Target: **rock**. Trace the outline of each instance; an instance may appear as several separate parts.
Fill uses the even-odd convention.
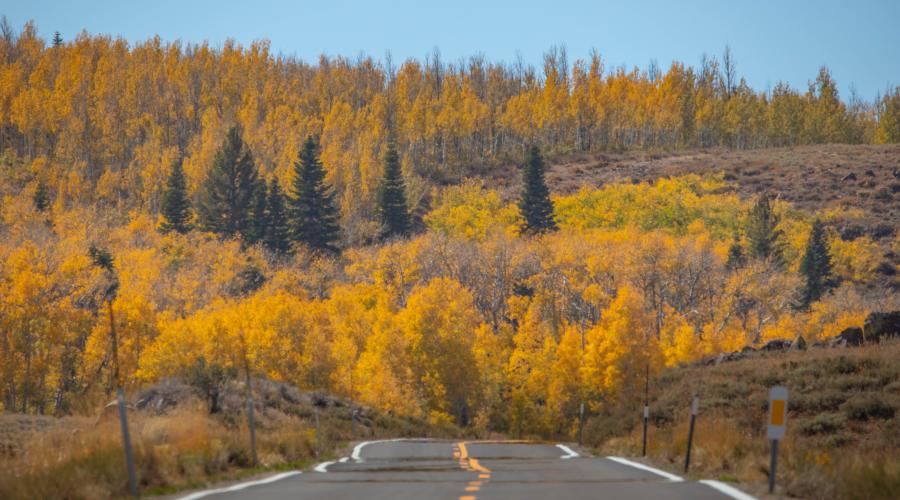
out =
[[[192,400],[198,400],[194,389],[178,380],[174,379],[169,379],[143,390],[139,392],[136,399],[135,406],[138,410],[150,412],[159,415],[166,414],[169,410]]]
[[[896,267],[892,263],[885,261],[883,261],[876,267],[875,272],[882,275],[887,276],[895,276],[897,273]]]
[[[900,169],[893,169],[892,171],[892,175],[897,179],[900,179]]]
[[[858,327],[848,327],[828,342],[830,347],[845,347],[860,346],[863,341],[863,330]]]
[[[863,332],[863,337],[866,342],[877,342],[881,340],[900,336],[900,311],[894,311],[892,312],[882,312],[869,314],[864,323]]]
[[[796,339],[793,342],[791,346],[791,350],[796,350],[805,351],[807,348],[807,344],[806,340],[801,336],[803,335],[798,335]]]
[[[747,357],[747,354],[742,352],[732,352],[720,354],[717,358],[715,362],[716,365],[723,363],[736,361],[744,359]]]
[[[756,352],[756,349],[752,346],[748,345],[743,348],[742,348],[741,352],[744,353],[752,352]]]
[[[840,236],[843,241],[853,241],[865,234],[865,228],[858,224],[850,224],[843,226],[840,232]]]
[[[865,170],[864,175],[868,176],[869,177],[875,177],[876,175],[874,171],[870,169],[866,169],[868,170]]]
[[[844,176],[841,180],[843,182],[856,181],[857,177],[855,173],[851,172]]]
[[[791,348],[792,343],[788,340],[784,339],[775,339],[768,342],[762,346],[761,350],[768,351],[783,351]]]
[[[887,223],[877,223],[871,230],[871,236],[875,239],[879,239],[891,237],[895,234],[895,229],[891,224]]]

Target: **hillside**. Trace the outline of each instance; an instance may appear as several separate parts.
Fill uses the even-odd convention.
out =
[[[749,432],[759,414],[758,390],[781,380],[752,372],[771,363],[796,388],[824,377],[823,394],[873,389],[862,402],[848,396],[826,409],[797,413],[810,453],[825,452],[847,427],[855,432],[844,444],[852,456],[869,457],[868,437],[880,425],[857,416],[894,414],[894,395],[874,392],[897,382],[889,347],[845,352],[875,358],[827,379],[833,351],[815,350],[783,366],[764,353],[726,367],[682,368],[722,355],[798,339],[820,346],[874,314],[900,310],[900,193],[900,86],[869,102],[842,100],[829,70],[822,66],[803,92],[780,84],[770,92],[755,91],[736,75],[729,50],[696,66],[606,69],[599,53],[570,64],[564,47],[547,51],[542,69],[473,57],[448,64],[437,50],[423,60],[389,61],[322,56],[314,63],[274,54],[268,41],[185,44],[153,38],[137,42],[84,32],[73,39],[43,40],[31,22],[18,33],[0,17],[0,399],[2,452],[11,463],[0,475],[0,496],[60,496],[70,484],[87,485],[70,496],[101,497],[124,492],[113,422],[99,412],[120,388],[138,408],[141,465],[148,489],[188,484],[251,467],[241,425],[241,380],[260,380],[262,465],[292,467],[356,435],[354,409],[366,407],[368,434],[453,433],[570,441],[577,435],[583,406],[592,414],[591,442],[616,447],[615,436],[628,440],[647,379],[654,380],[660,433],[671,423],[690,376],[707,382],[710,402],[721,398],[723,423]],[[755,446],[730,437],[719,442],[730,462],[697,466],[754,483]],[[175,379],[199,388],[168,413],[166,395],[143,407],[144,395]],[[330,441],[312,442],[309,434],[323,400]],[[841,481],[830,476],[821,490],[847,496]]]
[[[900,419],[896,418],[900,407],[900,342],[856,348],[822,348],[786,353],[759,353],[742,360],[710,366],[694,366],[668,369],[652,384],[648,454],[651,462],[680,474],[684,463],[691,397],[696,393],[701,399],[689,477],[710,477],[743,483],[751,492],[763,494],[767,478],[769,450],[765,434],[767,388],[780,384],[789,387],[788,433],[780,452],[779,481],[788,497],[814,499],[894,499],[900,485]],[[629,408],[613,409],[589,420],[585,438],[602,453],[639,455],[641,439],[640,413]]]
[[[893,237],[900,221],[900,145],[865,145],[831,144],[744,150],[718,149],[692,149],[681,151],[636,151],[562,155],[551,160],[546,179],[555,193],[571,194],[584,187],[592,188],[611,183],[634,182],[651,182],[663,177],[724,172],[728,181],[742,198],[749,198],[765,192],[810,212],[829,207],[850,212],[848,222],[858,222],[865,231],[880,239]],[[503,188],[509,197],[514,197],[518,188],[518,177],[514,163],[483,172],[488,183]],[[878,226],[890,226],[890,231]]]
[[[436,426],[418,419],[392,415],[320,393],[303,392],[288,384],[259,379],[253,380],[258,463],[253,463],[247,421],[245,384],[233,381],[224,384],[217,398],[216,411],[210,414],[208,394],[202,385],[186,385],[183,381],[171,379],[142,389],[129,400],[129,421],[141,493],[146,495],[163,494],[272,471],[300,468],[332,456],[350,441],[378,437],[458,437],[461,430],[450,425]],[[117,410],[113,403],[97,410],[95,415],[58,418],[17,414],[0,414],[0,497],[7,499],[60,498],[125,498],[128,494]]]

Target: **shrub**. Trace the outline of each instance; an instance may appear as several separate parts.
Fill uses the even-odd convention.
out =
[[[812,420],[800,424],[800,431],[806,435],[812,435],[833,432],[843,427],[846,422],[847,417],[841,414],[835,413],[825,413],[817,416]]]
[[[842,411],[846,414],[849,419],[854,420],[863,421],[871,419],[892,419],[895,413],[895,408],[874,394],[854,396],[841,406]]]

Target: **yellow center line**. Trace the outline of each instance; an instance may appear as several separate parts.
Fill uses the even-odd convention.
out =
[[[469,471],[474,471],[479,472],[479,481],[473,481],[469,482],[465,489],[466,492],[475,492],[479,491],[484,480],[490,479],[492,471],[479,463],[477,459],[469,456],[468,451],[466,446],[466,442],[460,442],[456,444],[454,451],[454,458],[458,458],[462,469]],[[470,495],[459,496],[459,500],[477,500],[476,496]]]

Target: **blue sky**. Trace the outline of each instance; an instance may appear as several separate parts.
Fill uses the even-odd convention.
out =
[[[490,60],[513,61],[519,52],[526,61],[539,66],[544,52],[552,45],[566,44],[571,59],[587,57],[592,47],[598,49],[610,67],[623,65],[646,67],[653,58],[665,69],[673,59],[696,65],[703,53],[718,55],[728,43],[736,59],[738,72],[754,87],[765,91],[781,79],[802,90],[823,63],[831,68],[845,98],[852,84],[862,98],[869,99],[900,81],[900,0],[812,1],[800,0],[694,1],[527,1],[453,0],[441,2],[409,1],[346,1],[228,0],[193,2],[185,0],[119,1],[82,0],[78,1],[0,0],[0,10],[18,30],[29,18],[35,21],[42,36],[49,38],[56,29],[69,39],[83,29],[139,41],[158,33],[164,40],[207,41],[218,47],[228,37],[244,44],[263,38],[271,40],[273,50],[312,61],[320,54],[355,56],[361,52],[380,58],[390,49],[396,63],[410,57],[422,58],[438,46],[446,62],[481,52]]]

